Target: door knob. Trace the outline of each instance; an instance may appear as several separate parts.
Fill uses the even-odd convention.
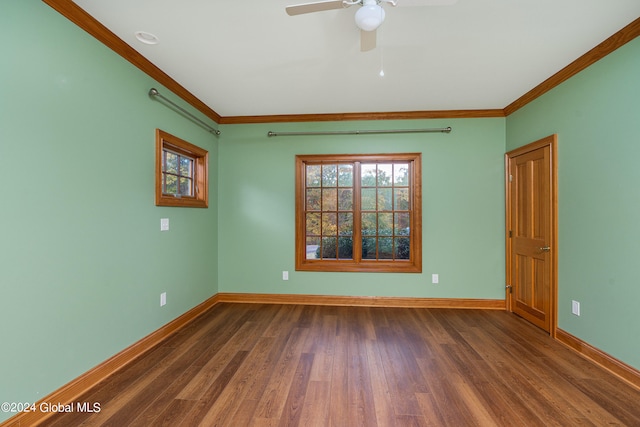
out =
[[[546,247],[541,247],[538,249],[542,252],[546,252],[550,251],[550,246],[544,246]]]

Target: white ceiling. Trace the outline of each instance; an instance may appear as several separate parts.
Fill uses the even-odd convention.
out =
[[[358,6],[290,17],[285,12],[285,6],[302,2],[289,0],[73,0],[77,4],[223,117],[262,115],[486,109],[503,108],[640,16],[640,0],[460,0],[452,6],[393,7],[385,4],[386,20],[378,30],[378,48],[369,52],[360,52],[359,31],[353,21]],[[142,44],[133,35],[140,30],[155,34],[161,42],[153,46]],[[385,76],[378,76],[382,65]]]

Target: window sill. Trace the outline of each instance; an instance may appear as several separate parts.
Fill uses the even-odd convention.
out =
[[[328,262],[310,261],[304,261],[296,263],[296,271],[334,272],[351,272],[402,273],[422,273],[422,265],[409,261],[404,262],[400,261],[387,262],[381,261],[364,261],[359,263],[355,263],[348,261],[332,261]]]

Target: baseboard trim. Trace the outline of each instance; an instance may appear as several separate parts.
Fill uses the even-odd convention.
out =
[[[45,397],[36,403],[35,408],[39,408],[41,403],[56,403],[68,404],[75,401],[86,392],[103,380],[112,375],[150,350],[158,344],[190,323],[219,302],[216,294],[190,310],[113,356]],[[0,427],[35,426],[56,413],[37,412],[22,412],[1,423]]]
[[[556,339],[560,342],[578,353],[587,359],[602,367],[636,388],[640,389],[640,371],[628,365],[605,352],[591,345],[584,341],[561,329],[557,329],[556,334]]]
[[[350,306],[414,308],[442,308],[506,310],[505,300],[475,299],[459,299],[353,296],[338,296],[293,294],[217,293],[197,306],[98,365],[37,402],[36,407],[45,402],[50,402],[66,404],[73,402],[97,384],[131,363],[164,340],[184,327],[218,303],[222,302],[241,303],[292,304]],[[556,340],[640,390],[640,371],[618,360],[610,355],[563,330],[558,328],[556,332]],[[1,423],[0,427],[13,427],[37,425],[53,414],[38,411],[21,413]]]
[[[249,303],[288,304],[319,305],[349,306],[384,307],[417,308],[442,308],[506,310],[505,300],[481,299],[457,299],[435,298],[389,297],[365,296],[342,296],[299,294],[265,294],[243,293],[218,293],[218,302]]]
[[[419,308],[444,308],[506,310],[505,300],[475,299],[457,299],[388,297],[338,296],[295,294],[218,293],[132,345],[48,395],[35,404],[37,408],[43,402],[67,404],[73,402],[97,384],[131,363],[164,340],[184,327],[218,303],[222,302],[239,303],[292,304],[378,307]],[[626,364],[597,348],[563,330],[558,328],[556,332],[556,340],[640,390],[640,371]],[[23,412],[1,423],[0,427],[36,426],[54,413]]]

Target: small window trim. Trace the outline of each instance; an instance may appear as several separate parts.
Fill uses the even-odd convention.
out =
[[[421,153],[397,153],[395,154],[365,154],[357,155],[349,154],[327,155],[296,155],[295,162],[295,268],[298,271],[351,272],[383,272],[406,273],[422,273],[422,186]],[[306,163],[372,162],[382,163],[392,161],[411,161],[411,199],[412,207],[411,226],[412,234],[410,254],[410,260],[403,261],[341,260],[310,260],[306,258],[305,211],[305,181],[306,177],[305,168]]]
[[[156,173],[155,202],[156,206],[189,207],[208,208],[208,151],[203,149],[184,140],[159,129],[156,129]],[[194,159],[194,175],[193,179],[194,187],[194,196],[186,196],[178,197],[168,194],[164,194],[162,185],[163,179],[162,165],[163,153],[166,149]]]

